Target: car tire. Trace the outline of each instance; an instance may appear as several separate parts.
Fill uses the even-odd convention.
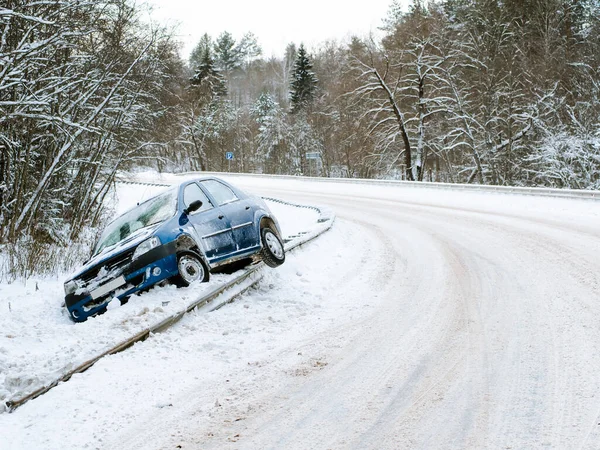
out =
[[[177,254],[177,266],[179,274],[172,278],[172,282],[179,287],[186,287],[195,281],[205,282],[209,280],[209,270],[207,265],[199,255],[191,251],[188,251]]]
[[[283,244],[277,233],[268,227],[261,228],[261,236],[262,248],[260,255],[264,263],[268,266],[274,268],[282,265],[285,261],[285,252]]]

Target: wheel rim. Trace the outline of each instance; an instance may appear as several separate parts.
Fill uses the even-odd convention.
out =
[[[269,249],[273,255],[279,259],[282,259],[284,255],[283,247],[278,238],[270,231],[265,231],[265,238],[266,244]]]
[[[188,255],[184,255],[179,259],[178,266],[179,272],[182,279],[188,284],[204,278],[204,268],[201,263],[197,258]]]

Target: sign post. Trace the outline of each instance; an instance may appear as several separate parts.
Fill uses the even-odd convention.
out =
[[[315,166],[318,167],[318,161],[321,157],[320,153],[318,152],[309,152],[305,153],[306,160],[315,160]],[[312,164],[308,164],[311,170],[311,176],[315,176],[312,169]]]
[[[227,152],[226,151],[225,156],[228,162],[228,172],[230,172],[231,166],[231,160],[233,160],[234,156],[233,152]]]

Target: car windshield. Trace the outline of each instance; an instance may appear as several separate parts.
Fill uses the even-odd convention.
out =
[[[102,234],[98,242],[94,251],[94,255],[98,254],[104,249],[120,242],[140,229],[162,222],[172,217],[176,213],[177,195],[177,189],[170,189],[164,193],[141,204],[119,217],[109,224]]]

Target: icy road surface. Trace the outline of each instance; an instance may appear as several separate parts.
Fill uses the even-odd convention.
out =
[[[106,359],[87,372],[11,414],[0,416],[0,436],[9,437],[9,448],[31,448],[234,449],[600,449],[600,202],[503,195],[231,176],[230,181],[259,194],[333,207],[339,220],[333,230],[295,255],[278,270],[270,271],[260,287],[214,314],[186,317],[180,325],[121,354]]]

